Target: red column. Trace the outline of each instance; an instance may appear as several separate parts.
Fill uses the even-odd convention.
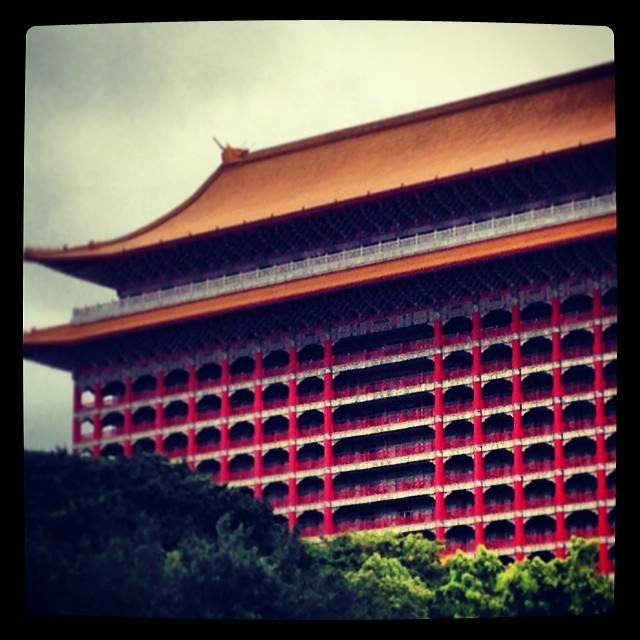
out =
[[[474,517],[479,518],[485,513],[484,500],[483,488],[479,484],[474,487]]]
[[[188,364],[188,388],[189,392],[193,392],[197,389],[196,371],[196,367],[194,363]]]
[[[482,392],[481,382],[479,378],[473,380],[473,409],[477,411],[482,409],[483,405]]]
[[[511,310],[512,317],[511,322],[511,329],[512,333],[519,333],[521,329],[520,311],[520,307],[518,302],[512,303]]]
[[[443,347],[444,342],[442,329],[443,325],[442,321],[439,317],[438,319],[434,320],[433,329],[434,327],[434,345],[439,348]]]
[[[230,409],[230,405],[229,392],[227,388],[224,388],[221,393],[221,416],[227,418],[231,415]]]
[[[435,472],[435,487],[442,487],[445,483],[444,460],[442,456],[439,455],[434,458]]]
[[[195,396],[189,396],[187,401],[188,403],[187,423],[193,423],[197,421],[197,411],[196,400]]]
[[[187,447],[187,455],[191,458],[196,455],[197,451],[196,432],[195,427],[191,426],[188,428],[187,435],[188,440]],[[193,460],[189,461],[193,463]]]
[[[74,385],[73,400],[73,412],[77,412],[81,409],[82,405],[81,397],[82,395],[82,389],[78,384]]]
[[[563,451],[563,442],[561,438],[556,436],[554,440],[554,470],[564,470],[565,463]]]
[[[553,405],[553,412],[554,416],[553,425],[553,431],[556,435],[562,433],[564,427],[562,407],[561,401],[556,401]]]
[[[594,336],[593,349],[593,354],[598,355],[604,353],[603,332],[601,324],[599,320],[593,327]]]
[[[480,445],[483,443],[483,439],[482,416],[478,410],[474,415],[473,424],[473,437],[474,445]]]
[[[556,526],[555,533],[556,553],[555,551],[556,557],[565,557],[565,545],[568,538],[565,521],[565,513],[559,510],[555,512]]]
[[[513,409],[513,437],[515,440],[519,440],[523,437],[522,420],[522,412],[520,408]]]
[[[332,344],[330,339],[326,338],[323,342],[323,365],[326,367],[330,367],[333,363],[333,359]]]
[[[230,367],[228,357],[223,357],[220,364],[221,368],[221,383],[224,385],[228,385],[230,380]]]
[[[264,440],[263,437],[263,428],[262,419],[260,416],[256,416],[254,420],[254,444],[258,449],[262,445]]]
[[[485,544],[484,533],[484,526],[482,521],[474,521],[474,538],[475,546],[483,545]]]
[[[100,382],[94,383],[94,405],[96,408],[100,408],[103,406],[102,397],[102,386]]]
[[[607,455],[606,454],[606,448],[605,435],[604,431],[600,429],[596,434],[596,461],[598,464],[602,464],[606,462]]]
[[[220,471],[220,481],[223,483],[228,483],[230,478],[229,457],[227,454],[223,454],[220,459],[221,468]]]
[[[287,515],[288,525],[289,530],[292,532],[296,525],[296,514],[295,510],[290,510]]]
[[[126,439],[123,444],[124,454],[125,457],[129,458],[131,457],[133,452],[132,449],[132,443],[131,439]]]
[[[263,491],[262,486],[259,481],[258,483],[254,484],[253,488],[254,492],[254,497],[259,500],[263,498]]]
[[[437,524],[442,525],[442,523],[445,519],[446,515],[445,510],[445,501],[444,492],[442,489],[438,489],[435,494],[435,519]]]
[[[297,447],[295,443],[288,444],[289,461],[288,466],[290,474],[295,474],[298,470]]]
[[[606,500],[608,496],[608,493],[606,485],[606,473],[605,469],[601,468],[596,471],[597,486],[596,489],[596,500]]]
[[[154,437],[155,443],[155,453],[159,455],[164,455],[165,451],[164,450],[163,437],[161,433],[156,433]]]
[[[333,390],[333,385],[332,372],[328,371],[324,373],[323,399],[326,403],[334,397]]]
[[[592,318],[598,318],[602,317],[603,310],[602,305],[602,292],[598,289],[594,289],[592,292],[592,298],[593,302],[592,309]]]
[[[477,449],[474,453],[474,468],[473,472],[474,478],[474,482],[480,482],[484,479],[483,458],[482,451]]]
[[[524,500],[524,490],[523,481],[520,477],[514,480],[514,506],[516,512],[521,512],[525,509]]]
[[[482,372],[482,368],[481,349],[480,345],[474,345],[472,349],[472,374],[475,376],[479,376]]]
[[[595,399],[595,426],[601,427],[606,424],[605,410],[605,406],[604,397],[601,392],[597,392]]]
[[[515,546],[519,548],[523,547],[525,543],[525,536],[524,519],[522,515],[517,515],[514,520],[515,530]],[[518,561],[523,559],[524,555],[520,548],[516,552],[515,556]]]
[[[480,311],[474,311],[471,316],[472,326],[472,340],[480,340],[482,335],[481,320]]]
[[[298,402],[297,381],[295,377],[293,377],[288,380],[289,395],[288,396],[288,407],[294,407]]]
[[[332,409],[330,405],[325,405],[323,409],[324,413],[324,432],[325,436],[330,435],[333,431],[333,426]]]
[[[221,433],[220,446],[222,451],[227,451],[229,448],[229,425],[226,421],[221,424]]]
[[[93,431],[94,429],[93,438],[95,441],[102,439],[102,428],[100,414],[96,412],[93,416]]]
[[[259,412],[263,411],[263,395],[262,384],[258,381],[254,386],[253,390],[254,394],[254,411]]]
[[[523,400],[522,395],[522,390],[521,377],[520,373],[514,373],[512,376],[512,403],[516,405],[521,404]]]
[[[554,399],[558,399],[562,397],[563,393],[562,371],[560,366],[554,366],[552,371],[553,379],[553,383],[552,392]]]
[[[133,432],[132,409],[129,406],[124,409],[124,432],[127,437],[125,444],[125,453],[127,447],[126,442],[130,442],[128,443],[131,444],[131,435]]]
[[[444,380],[443,361],[442,353],[437,351],[434,355],[434,380],[436,383]]]
[[[326,535],[330,535],[334,532],[333,511],[331,504],[334,498],[333,479],[331,472],[324,472],[324,499],[326,504],[323,509],[324,515],[323,533]],[[326,443],[325,445],[325,453],[326,451]]]
[[[604,371],[603,362],[601,357],[597,357],[594,361],[594,387],[596,391],[604,391],[605,387]]]
[[[289,371],[295,374],[298,370],[298,354],[296,346],[292,345],[288,350],[289,356]]]
[[[561,336],[559,331],[554,331],[552,335],[552,361],[557,362],[562,359]]]
[[[255,366],[253,376],[254,380],[264,378],[263,354],[258,350],[255,354]]]
[[[555,478],[555,490],[554,503],[556,507],[564,506],[566,500],[565,496],[564,481],[564,475],[560,472],[556,472]]]
[[[129,403],[133,400],[132,378],[129,374],[124,379],[125,392],[124,395],[124,403]]]
[[[512,346],[512,369],[520,369],[522,365],[521,347],[521,343],[519,338],[513,338],[511,342]]]
[[[609,524],[607,518],[607,507],[603,505],[599,505],[597,509],[598,520],[597,529],[597,533],[598,537],[603,538],[609,535]]]

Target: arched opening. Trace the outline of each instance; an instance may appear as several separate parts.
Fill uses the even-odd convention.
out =
[[[452,483],[472,479],[473,475],[473,461],[471,457],[467,455],[456,455],[445,461],[444,466],[447,482]]]
[[[209,447],[216,446],[220,441],[221,436],[220,431],[216,427],[210,426],[199,430],[196,434],[196,442],[198,447]]]
[[[305,503],[315,502],[323,499],[324,483],[321,478],[311,476],[303,479],[297,484],[297,491],[300,502]]]
[[[134,455],[147,454],[151,454],[155,453],[155,443],[154,439],[150,438],[143,438],[138,440],[133,443],[132,450]]]
[[[220,471],[221,465],[217,460],[213,459],[202,460],[196,467],[196,470],[200,473],[212,476],[216,476]]]
[[[514,491],[512,487],[504,484],[491,486],[484,493],[484,499],[485,511],[488,513],[494,513],[512,510],[514,505]]]
[[[288,493],[289,495],[288,485],[280,481],[267,484],[264,488],[263,493],[263,498],[270,503],[272,507],[282,506],[286,504],[288,500]]]
[[[613,345],[617,344],[617,323],[613,323],[603,331],[602,338],[603,336],[603,341],[607,349],[611,349]]]
[[[122,413],[118,412],[111,412],[102,417],[101,423],[103,430],[105,429],[118,430],[123,428],[124,424],[124,417]]]
[[[173,433],[164,438],[163,445],[164,449],[167,453],[180,452],[186,452],[187,445],[188,443],[188,439],[186,435],[182,433]]]
[[[83,389],[81,396],[81,405],[85,407],[89,407],[94,405],[95,401],[95,394],[91,388],[88,387]]]
[[[466,351],[459,350],[452,352],[444,358],[443,363],[444,370],[447,372],[447,377],[457,377],[453,374],[461,374],[471,369],[473,362],[472,354]]]
[[[460,548],[466,548],[473,545],[475,538],[474,531],[470,526],[464,525],[459,525],[449,528],[445,533],[445,538],[446,546],[451,549]]]
[[[579,438],[574,438],[565,443],[563,449],[565,458],[568,464],[575,465],[587,464],[593,461],[596,450],[596,444],[593,439],[586,437],[577,437]]]
[[[482,388],[482,395],[486,406],[493,406],[501,404],[507,404],[511,402],[513,386],[511,381],[502,378],[488,381]]]
[[[496,449],[491,451],[484,456],[484,471],[487,478],[497,477],[509,474],[512,471],[514,463],[514,456],[512,452],[505,449]]]
[[[81,438],[93,438],[94,430],[94,426],[92,420],[85,418],[80,425],[80,432]]]
[[[613,396],[608,400],[605,403],[604,409],[607,420],[609,422],[617,417],[617,396]]]
[[[157,384],[156,379],[153,375],[146,374],[139,377],[133,382],[132,386],[132,390],[134,394],[145,394],[155,392]]]
[[[593,368],[585,365],[578,365],[570,368],[563,372],[562,377],[562,382],[566,393],[575,393],[581,391],[586,391],[592,389],[594,381],[595,375]]]
[[[491,522],[485,526],[484,532],[485,538],[485,542],[490,546],[500,546],[509,543],[513,543],[515,535],[515,526],[512,522],[505,520],[497,520]]]
[[[107,405],[111,404],[115,404],[119,402],[124,398],[125,390],[125,386],[121,381],[113,380],[103,386],[101,391],[103,404]]]
[[[321,529],[323,522],[323,515],[318,511],[305,511],[297,518],[297,527],[301,534],[308,534],[319,533],[318,529]]]
[[[542,301],[534,302],[529,304],[521,310],[520,315],[521,322],[524,324],[540,323],[544,321],[548,321],[552,315],[552,308],[550,304]]]
[[[603,372],[605,380],[606,387],[613,387],[617,385],[617,360],[612,360],[604,367]]]
[[[462,385],[456,385],[446,390],[443,396],[444,402],[449,412],[463,408],[468,405],[473,401],[473,391],[470,387]]]
[[[523,430],[526,436],[535,435],[540,435],[551,432],[554,420],[554,415],[552,410],[546,407],[535,407],[524,413],[522,417],[522,422]]]
[[[244,474],[251,471],[254,465],[254,460],[253,456],[246,454],[240,454],[235,456],[230,460],[229,464],[229,468],[232,474]]]
[[[164,384],[166,389],[170,391],[179,388],[186,387],[188,383],[188,373],[183,369],[175,369],[170,372],[164,377]]]
[[[265,403],[272,404],[286,403],[289,393],[288,386],[280,382],[269,385],[263,392],[263,399]]]
[[[472,493],[467,490],[456,490],[453,491],[445,497],[445,506],[447,517],[460,517],[466,515],[470,515],[473,513],[474,497]]]
[[[229,372],[233,376],[253,374],[255,367],[255,363],[254,359],[248,356],[241,356],[234,361],[230,366]]]
[[[481,322],[482,328],[486,330],[510,326],[512,319],[512,315],[510,311],[503,309],[496,309],[490,311],[483,316]]]
[[[172,402],[165,406],[163,410],[164,416],[167,421],[179,421],[183,419],[187,416],[188,412],[188,406],[185,402],[178,400]]]
[[[246,388],[236,390],[229,398],[231,407],[235,408],[244,407],[248,407],[253,405],[254,399],[254,393],[250,390]]]
[[[220,366],[216,363],[211,362],[203,365],[196,371],[196,378],[197,382],[202,384],[211,383],[221,378],[222,370]]]
[[[109,458],[124,457],[124,450],[123,446],[119,443],[111,443],[104,446],[101,450],[101,456],[104,457]]]
[[[306,467],[308,463],[312,463],[318,461],[322,461],[324,457],[324,447],[318,443],[309,443],[302,446],[297,452],[298,462],[302,468]]]
[[[597,487],[597,481],[595,477],[589,473],[578,473],[571,476],[565,480],[565,493],[568,501],[574,502],[595,499]]]
[[[303,364],[322,361],[324,356],[324,351],[322,346],[318,344],[309,344],[302,348],[298,352],[298,363]]]
[[[283,437],[288,434],[289,426],[289,420],[285,417],[281,415],[269,417],[263,424],[263,432],[265,436],[270,439],[275,439],[279,437]]]
[[[598,522],[598,517],[593,511],[587,510],[578,510],[567,515],[565,522],[566,528],[569,535],[575,535],[579,537],[590,537],[595,536]]]
[[[473,436],[473,424],[467,420],[456,420],[446,425],[444,429],[444,436],[447,447],[460,446],[471,443]]]
[[[524,496],[527,508],[532,508],[552,504],[555,496],[555,486],[554,482],[548,479],[535,479],[524,486]]]
[[[263,460],[263,464],[265,469],[275,468],[286,467],[289,459],[289,455],[287,451],[283,449],[271,449],[264,455]]]
[[[511,438],[513,433],[513,417],[503,413],[498,413],[490,416],[485,419],[482,426],[483,434],[484,437],[487,442],[497,441]]]
[[[549,395],[553,387],[553,379],[550,374],[543,372],[535,372],[525,377],[522,381],[522,389],[525,400],[531,400],[545,397]]]
[[[543,542],[553,540],[555,533],[555,519],[547,515],[538,515],[530,518],[525,522],[525,534],[529,543]]]
[[[234,424],[229,430],[230,439],[234,444],[238,444],[242,441],[246,441],[251,442],[254,434],[254,425],[248,421],[244,421]]]
[[[562,338],[561,343],[562,349],[565,355],[571,356],[591,353],[593,342],[593,334],[589,331],[585,329],[577,329],[571,331]]]
[[[553,446],[547,443],[537,443],[527,447],[523,453],[523,459],[528,471],[535,471],[553,468],[554,454]]]
[[[607,521],[609,525],[612,529],[615,529],[616,515],[616,510],[615,506],[608,511],[607,516]]]
[[[504,344],[493,344],[482,352],[481,357],[483,368],[487,371],[497,370],[503,368],[508,368],[511,366],[512,358],[512,348]]]
[[[144,425],[154,425],[156,418],[156,412],[154,408],[147,406],[138,408],[132,415],[132,420],[134,427],[141,427]]]
[[[547,361],[551,355],[552,351],[552,341],[549,339],[541,336],[537,336],[528,340],[521,345],[521,354],[526,364],[534,364]]]
[[[539,550],[528,554],[527,558],[530,560],[535,560],[533,559],[538,558],[544,562],[549,562],[553,560],[554,556],[553,552],[546,550]]]
[[[322,412],[314,409],[303,412],[298,418],[298,429],[302,432],[311,432],[323,426],[324,422],[324,416]]]
[[[566,423],[573,428],[576,428],[580,426],[591,424],[595,416],[595,408],[592,403],[584,400],[569,403],[563,410],[563,418]]]
[[[443,324],[442,330],[443,336],[458,336],[470,334],[472,330],[472,322],[470,318],[463,316],[457,316],[453,317]]]
[[[263,366],[266,371],[271,371],[275,369],[281,370],[289,366],[289,355],[287,351],[280,349],[271,352],[263,359]]]
[[[561,314],[566,315],[583,314],[591,311],[593,306],[593,301],[591,297],[585,294],[575,294],[565,299],[561,305]]]
[[[299,396],[303,398],[307,396],[316,396],[322,394],[324,390],[324,381],[318,377],[304,378],[298,385],[297,389]]]
[[[616,471],[614,470],[607,475],[606,480],[606,486],[609,491],[615,492],[616,486]]]
[[[217,395],[209,394],[204,396],[197,402],[196,406],[198,414],[217,414],[221,407],[221,400]]]

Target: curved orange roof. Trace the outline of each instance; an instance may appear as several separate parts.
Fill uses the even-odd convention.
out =
[[[223,164],[189,200],[152,224],[117,239],[60,250],[26,249],[25,259],[48,263],[64,260],[103,258],[238,226],[349,200],[481,169],[615,138],[614,87],[613,65],[602,66],[410,114],[232,158]]]
[[[616,228],[616,214],[612,213],[600,217],[522,233],[514,236],[497,238],[436,251],[425,254],[401,258],[378,264],[358,267],[350,270],[320,275],[285,283],[267,286],[257,289],[227,294],[213,298],[77,325],[69,324],[33,331],[23,335],[23,344],[26,352],[52,346],[63,346],[130,331],[141,330],[165,324],[187,321],[203,317],[332,290],[411,274],[553,245],[574,240],[579,240],[614,232]]]

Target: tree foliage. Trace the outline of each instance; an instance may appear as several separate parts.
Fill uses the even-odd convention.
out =
[[[567,558],[544,562],[536,557],[504,567],[496,554],[481,547],[473,557],[460,552],[442,559],[442,545],[419,534],[400,535],[389,532],[352,533],[328,538],[319,543],[304,542],[275,521],[270,507],[237,490],[210,484],[208,479],[154,455],[127,459],[108,459],[26,452],[25,457],[25,557],[27,609],[32,613],[241,619],[388,619],[489,617],[605,614],[613,609],[613,585],[609,578],[596,573],[597,542],[574,539]]]

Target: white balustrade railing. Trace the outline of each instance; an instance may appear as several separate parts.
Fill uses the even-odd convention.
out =
[[[158,291],[123,298],[112,302],[74,309],[72,322],[78,324],[217,296],[228,293],[260,287],[341,270],[484,240],[594,217],[614,211],[616,206],[616,192],[603,196],[522,212],[442,230],[435,231],[328,254],[207,280]]]

